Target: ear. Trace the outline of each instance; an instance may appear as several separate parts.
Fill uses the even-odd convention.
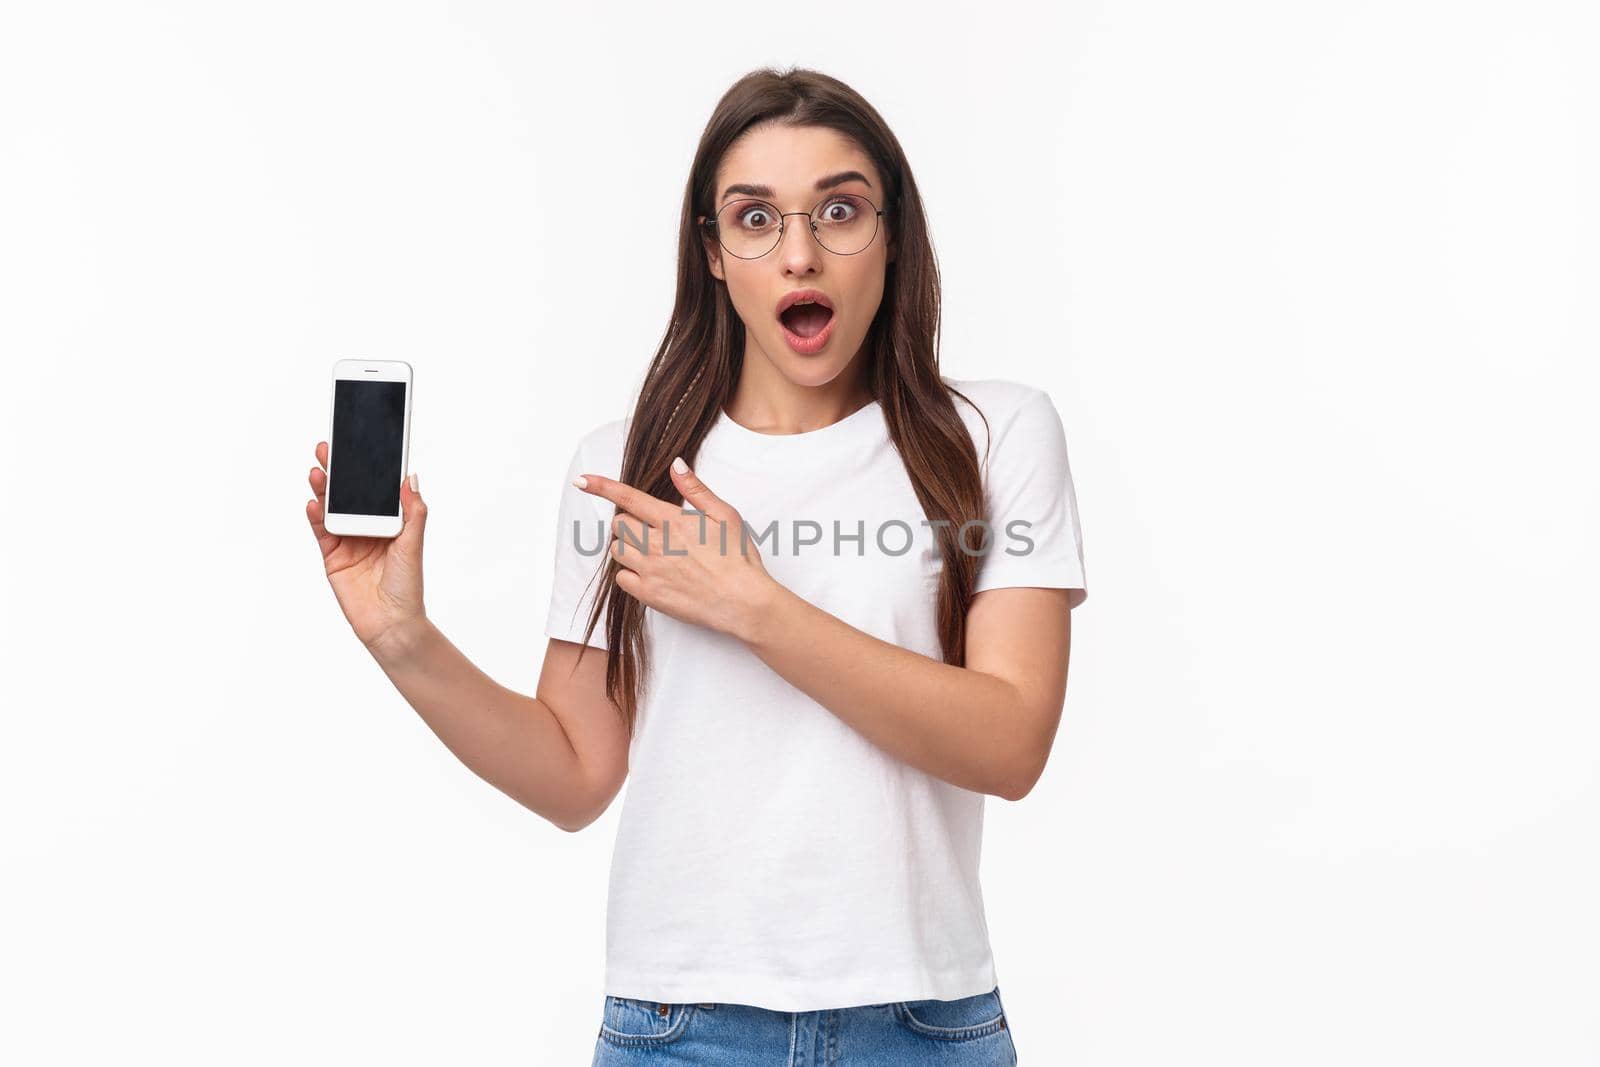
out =
[[[714,236],[708,234],[702,227],[700,231],[702,244],[706,254],[710,272],[714,278],[725,281],[722,259],[720,242]],[[704,220],[702,216],[698,221],[703,228]]]

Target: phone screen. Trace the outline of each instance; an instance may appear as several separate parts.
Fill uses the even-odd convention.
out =
[[[334,408],[329,477],[328,512],[344,514],[395,516],[400,514],[400,485],[402,474],[406,382],[393,381],[370,381],[339,379],[334,382]]]

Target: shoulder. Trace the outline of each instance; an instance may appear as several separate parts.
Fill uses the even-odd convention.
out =
[[[595,426],[579,438],[574,455],[574,465],[590,472],[615,478],[620,475],[627,431],[632,416],[609,421]]]
[[[1009,379],[961,379],[942,377],[945,384],[961,395],[952,398],[967,425],[981,460],[990,441],[1002,441],[1010,428],[1020,423],[1060,421],[1048,392],[1029,384]]]
[[[1037,396],[1048,396],[1044,391],[1030,384],[1008,379],[962,379],[943,376],[945,384],[957,391],[985,410],[987,416],[1015,409]]]

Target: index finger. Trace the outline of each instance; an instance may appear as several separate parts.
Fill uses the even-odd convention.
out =
[[[623,482],[595,474],[583,474],[577,479],[586,483],[577,487],[590,494],[613,502],[619,511],[626,512],[655,526],[682,513],[680,508]]]

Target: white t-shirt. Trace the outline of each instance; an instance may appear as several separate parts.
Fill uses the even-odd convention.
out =
[[[649,609],[644,624],[655,663],[639,706],[608,889],[605,993],[658,1002],[734,1002],[783,1011],[806,1011],[904,1000],[959,999],[997,986],[979,880],[984,795],[936,778],[884,752],[766,665],[739,640]],[[936,605],[943,558],[876,401],[828,427],[793,435],[759,434],[721,415],[690,463],[711,490],[741,512],[770,575],[802,598],[876,637],[939,660]],[[983,471],[993,550],[981,558],[976,591],[1016,585],[1067,588],[1074,607],[1087,596],[1077,507],[1061,420],[1048,394],[1018,382],[945,379],[983,408],[995,438]],[[580,642],[615,506],[566,483],[561,498],[548,637]],[[602,425],[581,439],[568,472],[619,476],[627,419]],[[984,464],[985,424],[961,398],[954,398]],[[607,647],[603,617],[590,644]],[[973,528],[966,542],[976,551],[983,537]]]

